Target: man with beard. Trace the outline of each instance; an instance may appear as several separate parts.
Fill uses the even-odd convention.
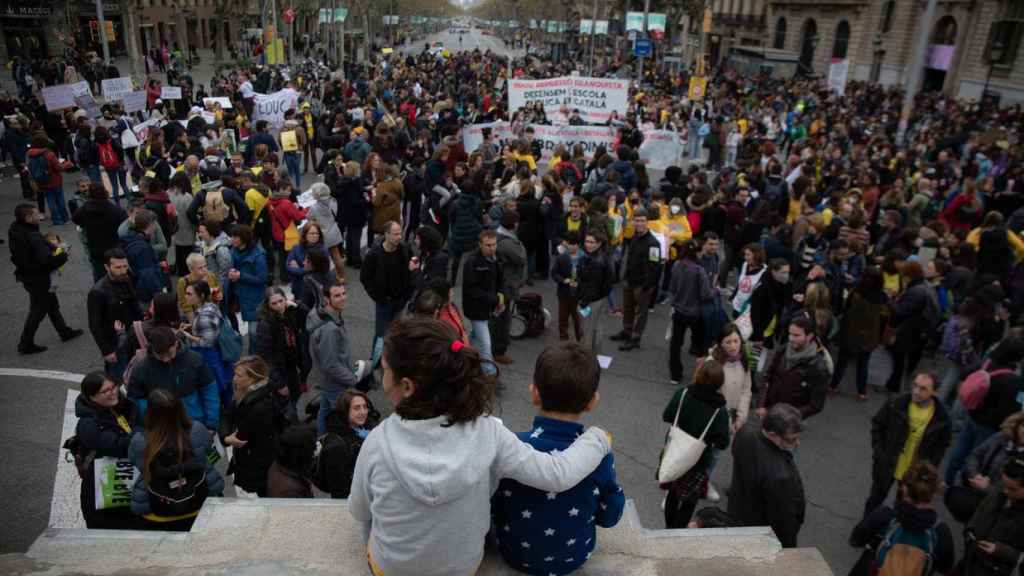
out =
[[[87,308],[90,331],[103,357],[106,373],[119,382],[127,359],[118,357],[118,337],[121,332],[133,329],[132,322],[142,320],[142,313],[137,304],[134,290],[130,275],[127,255],[119,248],[112,248],[104,253],[103,262],[106,273],[89,291],[87,299]]]

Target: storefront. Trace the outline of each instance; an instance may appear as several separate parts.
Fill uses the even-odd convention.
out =
[[[36,0],[3,0],[0,4],[0,25],[4,38],[3,46],[5,51],[4,58],[5,62],[16,56],[32,58],[46,57],[48,53],[48,44],[45,31],[54,12],[52,7]]]

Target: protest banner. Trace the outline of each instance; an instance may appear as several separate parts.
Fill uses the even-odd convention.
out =
[[[161,94],[160,98],[163,100],[178,100],[182,99],[182,91],[181,87],[175,86],[161,86]]]
[[[102,92],[104,99],[109,102],[122,99],[127,94],[134,90],[131,77],[121,77],[117,78],[103,79],[101,84]]]
[[[100,107],[93,97],[87,94],[74,97],[75,105],[84,110],[89,118],[99,119],[102,115]]]
[[[284,121],[284,113],[290,109],[297,109],[298,93],[292,89],[284,89],[271,94],[254,94],[254,100],[253,123],[258,122],[260,120],[266,120],[268,124],[274,127],[279,127],[283,125]]]
[[[560,143],[570,149],[578,143],[582,146],[585,156],[589,161],[598,146],[603,145],[611,152],[618,141],[616,128],[604,126],[572,126],[530,125],[534,131],[534,139],[541,143],[542,159],[538,164],[544,165],[552,156],[555,149]],[[644,131],[644,141],[639,150],[641,160],[651,169],[663,170],[672,165],[678,165],[683,149],[683,145],[677,133],[670,131],[655,131]],[[483,141],[483,129],[490,129],[495,143],[502,146],[517,138],[513,133],[508,122],[501,121],[489,123],[469,125],[463,129],[463,145],[468,153],[475,151]]]
[[[833,58],[831,61],[827,81],[827,85],[829,89],[834,91],[840,96],[844,96],[849,70],[849,59]]]
[[[124,96],[123,101],[124,111],[129,114],[145,110],[147,102],[147,93],[144,91],[134,91]]]
[[[226,97],[207,97],[203,99],[204,108],[205,107],[208,109],[212,109],[215,104],[219,105],[222,109],[231,109],[232,105],[230,99]]]
[[[134,486],[139,472],[128,458],[99,457],[93,460],[94,474],[94,501],[96,510],[105,510],[115,508],[125,508],[131,505]]]
[[[663,130],[643,131],[644,139],[638,152],[641,161],[650,169],[662,170],[673,165],[680,166],[683,144],[678,132]]]
[[[90,86],[88,81],[83,80],[76,83],[70,84],[73,96],[77,97],[84,94],[92,95]]]
[[[75,106],[74,93],[71,85],[67,84],[61,84],[59,85],[44,87],[41,90],[42,97],[47,111],[57,111]]]
[[[692,101],[700,101],[704,99],[706,93],[707,81],[706,77],[695,76],[691,76],[689,84],[688,95],[688,99]]]
[[[520,108],[537,102],[541,102],[549,119],[556,121],[564,120],[566,115],[562,110],[570,112],[574,109],[578,109],[583,120],[589,123],[598,124],[607,122],[614,110],[622,118],[627,112],[629,79],[595,78],[576,76],[565,76],[541,80],[530,80],[514,79],[509,84],[509,111],[514,112]]]

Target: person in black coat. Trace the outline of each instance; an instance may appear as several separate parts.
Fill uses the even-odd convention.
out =
[[[287,390],[288,401],[294,406],[300,395],[300,382],[304,382],[307,371],[304,367],[308,366],[305,325],[305,321],[309,310],[303,303],[290,301],[281,287],[269,287],[259,312],[259,324],[252,352],[261,357],[269,364],[270,380]],[[284,391],[279,390],[280,395],[285,395]]]
[[[436,228],[426,225],[422,225],[415,231],[414,242],[418,249],[418,265],[413,274],[414,292],[418,293],[431,286],[433,282],[439,279],[446,280],[448,275],[450,256],[443,246],[444,240]],[[409,299],[415,301],[415,295]]]
[[[327,173],[334,172],[338,175],[333,176],[328,183],[338,206],[337,219],[339,229],[345,232],[346,260],[349,267],[360,268],[362,261],[360,249],[362,232],[367,223],[367,192],[359,176],[359,165],[353,161],[342,164],[343,156],[339,154],[335,160],[335,168],[328,168]]]
[[[619,349],[624,351],[638,348],[640,340],[645,328],[650,303],[657,285],[660,269],[669,254],[663,254],[660,243],[648,229],[648,215],[645,209],[638,208],[633,213],[634,236],[629,244],[625,275],[626,284],[623,288],[623,312],[622,331],[612,336],[610,340],[623,342]]]
[[[45,351],[46,347],[37,345],[34,340],[36,332],[44,317],[49,316],[62,341],[67,341],[84,334],[82,330],[69,327],[61,313],[56,291],[51,290],[51,275],[68,261],[67,249],[58,250],[59,244],[45,239],[39,229],[40,214],[36,206],[24,202],[15,208],[15,220],[9,228],[8,239],[16,280],[21,283],[29,295],[29,312],[26,318],[18,346],[19,354],[33,354]]]
[[[797,547],[797,536],[805,518],[806,504],[801,476],[793,457],[793,452],[799,444],[799,436],[803,428],[803,420],[798,409],[780,402],[769,409],[759,428],[748,424],[736,434],[732,445],[733,463],[732,480],[728,496],[728,512],[740,526],[771,526],[784,549]]]
[[[104,253],[103,261],[106,273],[90,290],[87,297],[87,312],[90,332],[103,357],[107,372],[119,382],[127,359],[118,356],[119,342],[119,332],[131,330],[132,323],[143,318],[142,309],[138,304],[128,264],[127,255],[119,248],[113,248]]]
[[[502,267],[496,257],[497,235],[494,230],[485,230],[480,233],[479,248],[468,255],[463,267],[463,311],[471,326],[471,340],[485,360],[484,370],[492,374],[497,370],[490,361],[493,360],[489,327],[489,321],[492,315],[500,314],[507,304],[505,295],[500,292],[500,288],[503,284]]]
[[[81,383],[81,395],[76,399],[75,412],[78,418],[75,435],[78,443],[78,454],[76,461],[82,478],[80,499],[82,514],[89,529],[131,529],[135,527],[135,518],[130,508],[133,485],[131,481],[131,463],[126,461],[133,433],[140,430],[141,424],[136,404],[121,395],[115,382],[99,370],[86,374]],[[98,503],[96,497],[95,473],[96,459],[123,459],[127,464],[129,474],[123,484],[123,489],[119,490],[120,474],[115,476],[109,501],[104,498]]]
[[[528,279],[538,276],[538,253],[546,249],[544,242],[544,222],[540,207],[540,201],[536,198],[533,180],[527,178],[520,181],[520,192],[516,200],[516,210],[520,218],[517,233],[518,238],[522,242],[527,253],[528,265]],[[539,276],[546,276],[542,272]]]
[[[234,474],[234,486],[266,498],[268,472],[274,460],[281,420],[277,402],[273,396],[275,386],[270,383],[268,366],[264,360],[256,355],[240,358],[235,366],[234,375],[235,394],[231,406],[227,408],[220,421],[220,436],[224,445],[234,447],[234,454],[226,474]]]
[[[320,458],[324,461],[329,482],[328,486],[319,486],[322,490],[330,492],[332,498],[341,499],[349,497],[355,465],[362,445],[367,435],[380,421],[380,415],[366,394],[356,390],[349,390],[340,395],[334,410],[327,416],[326,425],[327,434],[337,436],[325,442]]]
[[[110,201],[109,195],[103,185],[95,182],[90,182],[88,190],[88,199],[72,215],[72,221],[82,229],[88,245],[89,257],[93,272],[93,282],[99,281],[106,274],[103,263],[103,256],[106,251],[119,246],[118,227],[128,216],[124,209]]]
[[[926,462],[917,462],[908,470],[900,487],[898,499],[893,508],[881,506],[872,511],[854,530],[849,542],[856,547],[866,547],[865,556],[851,574],[868,575],[869,571],[859,572],[858,567],[869,569],[869,562],[875,562],[879,546],[893,527],[898,527],[906,535],[911,537],[930,531],[935,542],[931,554],[931,574],[945,574],[952,568],[955,560],[955,549],[951,530],[947,524],[939,520],[933,500],[940,487],[939,475],[934,465]],[[894,533],[894,543],[905,542],[898,534]]]
[[[950,445],[952,438],[951,420],[943,403],[936,399],[938,384],[933,375],[921,372],[915,377],[911,393],[894,397],[880,408],[873,418],[871,432],[873,459],[872,485],[869,497],[865,504],[864,515],[865,519],[876,508],[883,503],[893,482],[901,479],[907,469],[899,470],[897,465],[911,434],[910,407],[913,402],[916,411],[926,411],[933,407],[933,413],[927,423],[911,460],[929,462],[936,466],[940,465]],[[894,472],[900,472],[900,478],[894,478]]]

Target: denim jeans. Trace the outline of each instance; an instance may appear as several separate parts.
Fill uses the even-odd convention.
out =
[[[295,192],[297,194],[301,193],[301,155],[297,152],[285,152],[283,155],[288,171],[294,182]]]
[[[953,486],[959,473],[965,464],[968,457],[973,449],[998,431],[994,428],[979,424],[969,416],[965,422],[964,427],[957,437],[956,442],[945,473],[945,481],[947,485]]]
[[[85,171],[88,176],[93,182],[100,183],[102,182],[100,168],[97,164],[86,168],[85,167]]]
[[[120,190],[123,189],[124,196],[127,198],[130,192],[126,178],[126,172],[121,169],[114,169],[104,168],[110,182],[111,188],[111,197],[115,203],[115,204],[120,205]]]
[[[70,218],[67,210],[64,192],[62,185],[45,189],[45,195],[46,201],[50,210],[53,225],[61,225],[67,222]]]
[[[343,391],[338,388],[331,390],[321,390],[320,399],[320,406],[317,418],[317,435],[319,436],[326,433],[326,418],[334,408],[338,398]]]
[[[486,361],[483,366],[484,372],[490,375],[496,374],[497,370],[493,363],[492,347],[488,320],[470,320],[470,338],[471,342],[477,349],[482,358]]]
[[[945,367],[937,396],[939,400],[945,403],[947,407],[952,406],[956,398],[959,385],[962,379],[962,368],[956,363],[948,359],[943,362]]]

